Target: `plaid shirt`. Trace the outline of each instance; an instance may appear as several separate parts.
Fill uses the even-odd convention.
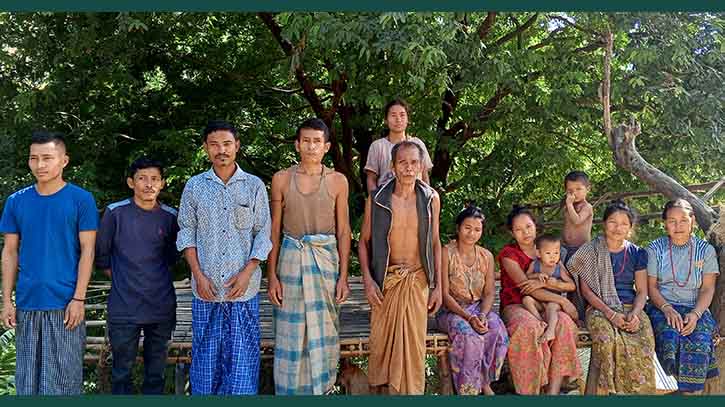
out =
[[[215,302],[224,302],[226,291],[224,284],[240,272],[251,259],[265,260],[272,247],[270,236],[271,223],[267,192],[264,184],[260,179],[243,171],[237,166],[236,171],[226,184],[211,169],[188,180],[183,192],[178,216],[179,230],[176,244],[179,251],[195,246],[202,273],[209,278],[216,287],[217,295]],[[247,301],[256,295],[259,289],[261,277],[261,271],[258,266],[254,271],[244,295],[232,301]],[[197,298],[196,282],[192,277],[192,289]]]

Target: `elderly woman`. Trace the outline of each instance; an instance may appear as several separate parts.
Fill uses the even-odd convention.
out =
[[[635,218],[633,211],[621,201],[614,201],[605,208],[603,219],[605,233],[581,247],[570,264],[573,274],[579,276],[581,294],[588,303],[585,320],[593,341],[588,377],[586,385],[586,394],[602,395],[615,394],[653,394],[655,390],[654,349],[654,337],[649,319],[644,312],[647,296],[647,252],[627,240],[631,234]]]
[[[648,247],[648,286],[650,301],[646,308],[655,334],[656,354],[665,372],[677,378],[679,391],[683,393],[701,393],[704,388],[705,380],[719,374],[714,353],[713,336],[717,325],[709,310],[715,289],[715,282],[719,271],[714,247],[692,235],[695,222],[692,206],[685,200],[677,199],[666,204],[662,215],[667,235],[652,242]]]
[[[442,262],[441,267],[444,308],[439,312],[437,319],[439,328],[448,333],[452,346],[450,357],[454,385],[457,393],[463,395],[494,394],[490,386],[491,382],[497,380],[507,353],[508,337],[505,326],[497,314],[491,310],[495,298],[494,259],[490,252],[477,244],[482,235],[485,219],[479,208],[470,205],[456,217],[457,237],[442,249]]]
[[[578,378],[582,372],[576,351],[577,326],[569,315],[576,317],[577,311],[573,304],[565,298],[554,292],[564,292],[563,284],[570,285],[555,278],[544,281],[527,279],[526,271],[536,255],[535,243],[536,227],[533,214],[525,208],[515,207],[508,216],[506,224],[516,243],[506,245],[498,255],[501,271],[501,291],[500,296],[502,313],[510,338],[508,357],[514,385],[518,394],[529,395],[541,394],[542,388],[549,394],[559,394],[562,382],[566,378]],[[554,302],[559,304],[564,311],[560,311],[554,339],[550,341],[540,341],[546,325],[521,305],[523,295],[529,295],[542,302]]]

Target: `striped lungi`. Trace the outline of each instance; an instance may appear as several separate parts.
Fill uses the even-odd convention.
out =
[[[64,323],[65,310],[33,311],[26,311],[18,310],[16,317],[16,391],[18,395],[78,395],[82,393],[83,379],[83,358],[85,347],[86,330],[84,320],[79,326],[72,330],[66,330]]]
[[[283,239],[278,266],[278,273],[283,292],[282,307],[274,307],[275,343],[274,376],[276,394],[322,394],[330,390],[336,382],[339,353],[339,337],[338,306],[335,301],[336,287],[339,271],[339,259],[335,235],[318,234],[305,236],[298,240],[288,236]]]

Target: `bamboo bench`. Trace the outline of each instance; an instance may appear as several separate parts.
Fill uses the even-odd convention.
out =
[[[346,358],[369,355],[369,306],[365,297],[361,278],[352,277],[350,283],[351,295],[341,308],[340,315],[340,358]],[[167,363],[176,365],[176,380],[177,394],[183,394],[185,379],[185,373],[191,360],[191,309],[192,293],[188,281],[175,283],[177,298],[177,321],[167,359]],[[435,356],[438,361],[438,373],[441,385],[441,393],[449,395],[453,392],[448,358],[449,346],[448,336],[438,330],[434,318],[429,318],[426,340],[426,353]],[[87,336],[85,361],[90,364],[97,364],[103,380],[109,380],[107,371],[111,361],[110,348],[105,328],[105,321],[91,320],[86,322],[89,328],[103,326],[104,336]],[[263,284],[260,294],[261,359],[271,359],[274,355],[274,334],[272,324],[272,305],[269,301],[266,292],[266,284]],[[591,346],[591,339],[587,330],[580,330],[577,336],[577,347],[582,348]],[[109,291],[110,285],[107,283],[90,285],[93,292]],[[105,301],[94,301],[98,303],[86,305],[88,309],[105,309]],[[498,287],[493,309],[498,311]],[[102,298],[101,294],[95,294],[96,298]]]

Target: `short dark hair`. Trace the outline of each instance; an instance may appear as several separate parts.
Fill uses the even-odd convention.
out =
[[[328,127],[323,120],[315,117],[313,118],[309,118],[300,124],[296,131],[296,140],[299,140],[300,136],[302,130],[307,129],[322,131],[323,133],[325,142],[330,142],[330,131]]]
[[[553,234],[548,233],[544,233],[544,234],[538,236],[535,240],[535,246],[538,250],[542,244],[549,243],[560,243],[562,239],[558,236]]]
[[[392,107],[397,105],[403,107],[405,110],[407,115],[411,114],[410,113],[410,107],[408,103],[404,100],[399,98],[396,98],[389,102],[385,105],[383,110],[384,116],[386,119],[389,112],[389,111]]]
[[[677,199],[668,201],[665,205],[662,214],[662,218],[664,221],[667,217],[668,213],[671,209],[677,208],[681,209],[687,213],[691,218],[694,214],[694,210],[691,204],[686,200],[682,198]]]
[[[128,169],[128,177],[133,178],[138,170],[150,168],[157,168],[163,178],[164,170],[163,166],[160,161],[146,157],[140,157],[131,164]]]
[[[415,147],[419,153],[419,157],[422,161],[424,154],[422,147],[416,143],[408,140],[405,140],[401,142],[394,145],[391,153],[391,161],[394,163],[400,150],[407,148]]]
[[[511,231],[513,222],[515,218],[521,215],[525,215],[529,216],[536,226],[536,219],[532,212],[526,207],[518,205],[514,205],[509,213],[506,218],[506,226],[509,231]]]
[[[52,143],[57,146],[60,146],[64,149],[66,149],[66,145],[65,134],[58,132],[52,132],[45,130],[36,130],[31,133],[31,145],[36,144],[43,144]]]
[[[239,140],[238,132],[236,128],[230,123],[226,121],[222,120],[210,120],[207,124],[202,133],[203,141],[206,142],[209,134],[218,131],[226,131],[230,132],[233,136],[235,140]]]
[[[634,226],[637,220],[636,214],[623,200],[618,199],[610,202],[605,209],[603,216],[603,222],[606,222],[609,217],[618,212],[622,212],[626,214],[629,220],[631,225]]]
[[[590,181],[588,176],[585,172],[576,170],[578,171],[572,171],[567,174],[564,179],[564,183],[566,186],[566,182],[580,182],[587,186],[590,186]]]
[[[485,216],[480,208],[479,208],[473,204],[469,204],[458,214],[455,220],[457,227],[460,227],[463,222],[464,221],[469,218],[473,218],[481,220],[482,225],[485,225]]]

